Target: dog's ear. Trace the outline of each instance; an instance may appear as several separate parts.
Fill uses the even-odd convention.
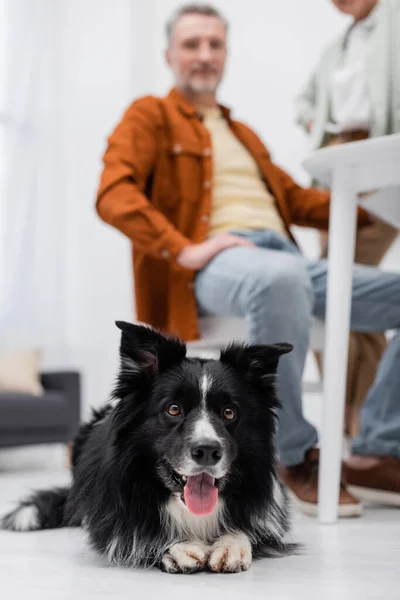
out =
[[[293,349],[293,345],[286,343],[281,343],[269,345],[242,345],[233,343],[221,352],[220,361],[231,366],[245,376],[253,380],[267,380],[271,377],[275,377],[280,357],[284,354],[291,352]]]
[[[137,325],[117,320],[116,325],[122,332],[120,346],[120,358],[121,362],[119,378],[121,383],[125,381],[131,384],[133,378],[143,377],[150,378],[154,377],[167,368],[182,361],[186,355],[186,345],[176,338],[168,338],[157,331],[149,327],[141,325]]]

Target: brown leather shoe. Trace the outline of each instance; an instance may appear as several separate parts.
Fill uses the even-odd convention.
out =
[[[317,516],[318,512],[318,478],[319,456],[319,449],[313,448],[306,452],[304,464],[288,467],[280,465],[280,478],[286,485],[290,496],[293,502],[304,515]],[[338,517],[356,517],[362,515],[362,505],[359,501],[349,493],[342,481],[341,483],[339,501]]]
[[[380,457],[379,461],[376,465],[366,468],[356,468],[345,463],[343,469],[344,478],[349,489],[356,497],[369,502],[373,502],[391,506],[400,507],[400,460],[393,457]]]

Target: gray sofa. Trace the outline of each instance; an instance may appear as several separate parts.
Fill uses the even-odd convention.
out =
[[[40,396],[18,393],[0,392],[0,447],[6,447],[46,443],[67,443],[73,438],[79,425],[80,417],[80,375],[76,372],[53,372],[42,374],[41,378],[44,394]]]

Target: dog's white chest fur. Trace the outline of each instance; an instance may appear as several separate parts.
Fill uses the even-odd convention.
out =
[[[181,539],[199,540],[207,543],[212,541],[220,535],[223,528],[223,522],[224,504],[222,499],[218,499],[217,504],[212,514],[207,516],[196,516],[190,513],[182,501],[178,496],[174,496],[169,501],[166,508],[166,511],[169,518],[171,527],[174,531],[174,537]]]

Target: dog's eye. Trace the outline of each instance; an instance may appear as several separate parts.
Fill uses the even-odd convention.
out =
[[[228,407],[223,410],[223,415],[224,419],[228,420],[232,420],[236,417],[236,413],[235,410],[229,407]]]
[[[181,409],[179,405],[177,404],[170,404],[167,409],[167,413],[171,416],[177,416],[181,414]]]

